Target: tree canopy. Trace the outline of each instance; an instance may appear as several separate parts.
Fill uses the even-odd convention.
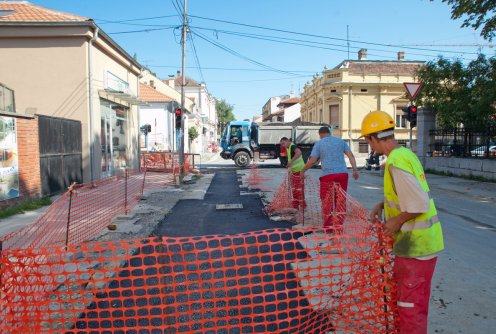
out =
[[[491,41],[495,37],[496,31],[496,1],[492,0],[441,0],[451,6],[451,18],[454,19],[465,18],[461,27],[472,27],[475,29],[481,28],[481,36],[485,39]]]
[[[216,109],[217,113],[218,121],[220,124],[224,124],[231,121],[235,120],[235,115],[234,117],[233,111],[234,107],[226,101],[223,99],[221,100],[217,100],[216,103]]]
[[[416,101],[423,106],[433,109],[437,115],[438,122],[444,126],[454,126],[461,123],[467,126],[476,126],[494,120],[495,113],[496,91],[495,81],[496,77],[496,58],[487,58],[483,55],[479,55],[477,59],[465,65],[460,60],[452,61],[442,58],[427,63],[417,71],[418,81],[423,83],[423,88]]]

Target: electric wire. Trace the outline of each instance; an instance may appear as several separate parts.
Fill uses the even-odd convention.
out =
[[[242,26],[259,29],[274,31],[291,34],[301,35],[303,36],[320,38],[333,40],[337,40],[346,42],[348,39],[319,35],[292,31],[281,29],[260,26],[235,22],[224,20],[217,19],[204,17],[195,15],[190,15],[190,17],[206,20],[225,23],[229,24]],[[476,55],[478,53],[468,52],[462,52],[446,50],[431,49],[414,47],[402,46],[394,44],[387,44],[381,43],[367,42],[355,40],[348,40],[354,43],[372,45],[390,47],[401,47],[407,49],[426,51],[434,52],[457,53]]]
[[[199,72],[202,82],[206,82],[204,78],[203,72],[201,67],[200,64],[197,52],[194,41],[193,35],[189,32],[190,37],[189,40],[192,47],[193,52],[196,64],[197,64],[197,68]]]
[[[210,44],[211,44],[232,55],[242,59],[263,68],[273,70],[274,72],[278,72],[287,74],[295,76],[299,75],[288,71],[277,69],[273,67],[264,64],[245,56],[234,50],[227,47],[220,43],[216,41],[214,41],[200,33],[195,31],[196,30],[191,29],[191,32],[198,37],[203,40]]]

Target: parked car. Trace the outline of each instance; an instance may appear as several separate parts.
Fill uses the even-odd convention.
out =
[[[472,156],[483,157],[481,156],[486,156],[486,154],[487,146],[480,146],[475,149],[470,151]],[[492,155],[496,154],[496,145],[493,145],[489,146],[489,154]]]

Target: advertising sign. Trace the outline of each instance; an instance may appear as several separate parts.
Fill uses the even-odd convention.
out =
[[[17,140],[15,126],[15,118],[12,117],[0,116],[0,200],[5,200],[18,197],[19,195],[19,182],[18,165],[17,144]]]

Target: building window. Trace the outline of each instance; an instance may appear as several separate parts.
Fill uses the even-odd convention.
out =
[[[363,92],[367,92],[369,90],[365,89],[362,89],[359,91]]]
[[[332,93],[336,93],[336,89],[332,89],[331,92]]]
[[[404,117],[403,118],[404,113],[402,109],[402,107],[397,107],[396,111],[396,115],[395,118],[396,124],[395,124],[397,128],[406,128],[406,121]]]
[[[339,126],[339,105],[329,105],[329,119],[330,125],[335,126]]]
[[[3,112],[15,112],[14,95],[14,91],[8,88],[1,84],[0,85],[0,111]]]

